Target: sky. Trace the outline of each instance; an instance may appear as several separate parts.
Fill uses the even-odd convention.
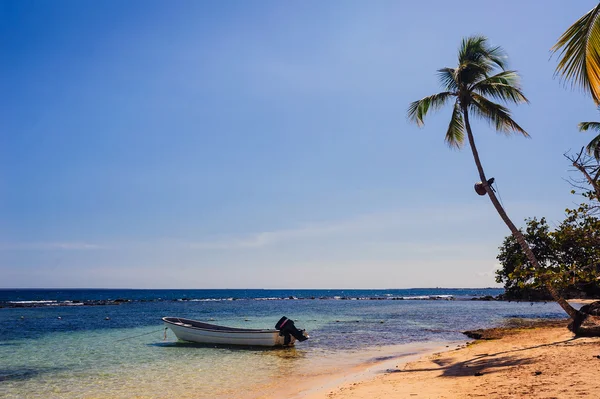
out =
[[[592,137],[577,130],[578,122],[600,120],[592,99],[553,76],[557,61],[549,50],[566,28],[598,3],[593,1],[533,0],[426,2],[338,0],[326,1],[84,1],[0,0],[0,243],[0,288],[351,288],[494,287],[498,248],[509,231],[487,198],[476,195],[472,185],[479,180],[470,150],[452,150],[443,142],[451,111],[449,107],[429,116],[423,129],[407,122],[406,110],[410,102],[440,91],[436,69],[455,65],[458,45],[463,37],[481,33],[508,52],[510,69],[518,69],[529,104],[511,108],[518,122],[532,138],[498,135],[483,121],[472,124],[486,175],[495,177],[505,210],[519,227],[527,217],[545,217],[555,226],[578,200],[565,180],[574,175],[562,153],[581,149]]]

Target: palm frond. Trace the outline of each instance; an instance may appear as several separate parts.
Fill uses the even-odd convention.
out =
[[[472,86],[473,91],[482,95],[483,96],[487,96],[506,102],[512,102],[516,104],[529,102],[520,89],[519,77],[516,71],[503,71],[493,76],[483,79]]]
[[[597,160],[600,160],[600,134],[593,139],[592,140],[586,147],[587,152]]]
[[[600,134],[594,138],[586,147],[587,152],[591,155],[598,160],[600,160]],[[600,132],[600,122],[581,122],[578,126],[580,131],[585,131],[592,130]]]
[[[460,105],[458,101],[456,101],[453,108],[453,112],[445,138],[445,142],[452,148],[460,149],[463,145],[464,141],[464,130],[465,132],[464,122]]]
[[[484,36],[470,36],[463,39],[460,46],[458,56],[459,64],[469,63],[473,62],[478,64],[485,65],[490,72],[494,67],[494,65],[504,70],[506,67],[506,56],[504,51],[500,46],[490,47],[488,43],[488,39]]]
[[[578,127],[580,131],[586,131],[591,130],[600,131],[600,122],[582,122],[578,124]]]
[[[479,61],[485,47],[485,43],[487,42],[487,37],[480,35],[473,35],[475,36],[464,37],[461,42],[458,55],[459,63],[466,61]]]
[[[492,76],[487,77],[484,81],[491,83],[501,83],[513,86],[516,88],[520,89],[520,77],[517,71],[513,70],[505,70]]]
[[[472,100],[468,108],[476,115],[487,121],[494,126],[497,131],[508,134],[514,132],[520,133],[526,137],[530,135],[512,119],[510,113],[509,109],[499,104],[493,102],[478,94],[472,92]]]
[[[497,47],[488,48],[487,55],[490,61],[497,65],[497,66],[503,70],[506,70],[507,64],[507,57],[506,53],[502,47],[496,46]]]
[[[424,119],[427,113],[431,109],[436,110],[443,106],[453,93],[449,92],[440,92],[442,93],[435,94],[413,102],[409,106],[407,113],[408,118],[413,122],[415,122],[418,126],[422,126],[424,123]]]
[[[573,86],[579,86],[585,91],[591,94],[596,104],[600,104],[600,4],[587,13],[567,29],[561,36],[551,50],[555,53],[559,52],[559,62],[555,73],[563,78],[571,81]]]
[[[456,78],[456,70],[453,68],[446,68],[448,67],[438,70],[438,76],[443,87],[448,91],[454,91],[458,90],[458,84]]]

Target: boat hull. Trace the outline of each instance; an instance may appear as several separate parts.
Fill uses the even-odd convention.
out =
[[[205,344],[233,345],[254,346],[264,346],[268,347],[279,346],[284,346],[284,337],[279,335],[279,331],[275,330],[242,329],[226,327],[208,324],[189,319],[170,317],[163,317],[163,321],[166,327],[170,328],[179,340]],[[293,345],[296,340],[292,337],[291,341],[287,346]]]

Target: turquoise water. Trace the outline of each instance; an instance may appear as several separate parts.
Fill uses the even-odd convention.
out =
[[[462,330],[497,325],[512,317],[564,317],[557,304],[472,301],[468,297],[499,293],[491,290],[434,290],[311,291],[220,290],[206,291],[81,290],[55,291],[0,291],[0,339],[0,397],[5,398],[209,398],[266,398],[283,385],[293,384],[320,375],[336,372],[385,354],[400,355],[415,343],[451,341],[465,341]],[[255,328],[271,328],[283,314],[294,319],[298,327],[307,329],[312,338],[290,349],[217,348],[178,342],[169,329],[165,340],[161,316],[177,316],[232,326]],[[400,297],[427,297],[452,294],[458,300],[391,300]],[[130,301],[114,305],[82,305],[115,299]]]

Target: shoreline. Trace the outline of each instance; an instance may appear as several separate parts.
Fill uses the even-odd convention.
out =
[[[332,380],[330,377],[319,386],[303,391],[297,395],[289,398],[292,399],[315,399],[322,398],[325,393],[328,393],[327,397],[329,397],[331,392],[336,390],[343,391],[349,386],[356,386],[364,381],[368,381],[376,377],[381,374],[396,372],[399,367],[417,361],[422,358],[436,354],[447,350],[451,346],[465,347],[462,344],[456,345],[457,342],[449,342],[450,345],[442,345],[431,347],[418,352],[410,352],[403,355],[395,356],[396,357],[372,364],[365,364],[357,366],[350,372],[344,375],[338,376]]]
[[[351,385],[368,380],[391,370],[395,370],[398,365],[409,363],[441,351],[465,346],[469,338],[458,341],[428,341],[373,348],[366,348],[352,354],[346,353],[336,357],[336,359],[328,365],[321,364],[317,365],[308,373],[304,373],[297,379],[275,381],[270,388],[264,389],[260,395],[251,394],[248,398],[257,399],[272,399],[276,398],[303,399],[322,398],[324,394],[341,386]]]
[[[600,301],[600,299],[568,299],[567,302],[574,304],[578,304],[585,305],[590,304],[594,302]]]
[[[335,385],[317,386],[294,399],[317,399],[428,398],[551,398],[600,397],[600,338],[577,338],[566,328],[567,320],[551,321],[480,330],[483,334],[481,338],[456,347],[414,355],[401,360],[395,359],[385,362],[385,367],[378,367],[375,373],[355,371],[352,378]]]

